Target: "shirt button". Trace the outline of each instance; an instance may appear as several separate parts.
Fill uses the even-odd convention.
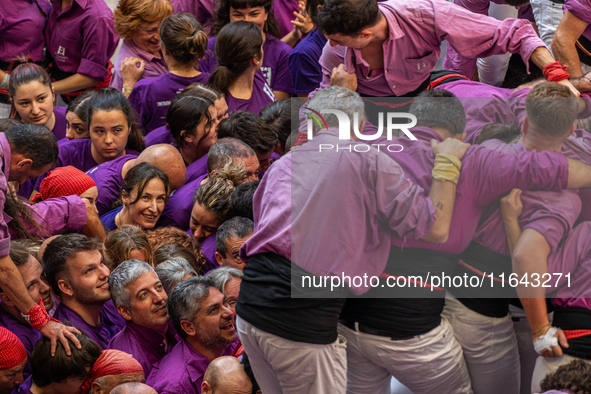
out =
[[[392,89],[395,89],[396,87],[396,85],[394,85],[393,84]]]

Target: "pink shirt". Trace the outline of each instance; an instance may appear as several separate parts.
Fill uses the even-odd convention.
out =
[[[0,133],[0,164],[2,167],[0,174],[0,208],[4,211],[4,207],[6,200],[6,195],[8,192],[8,183],[11,159],[11,150],[7,139],[4,133]],[[7,256],[10,251],[10,242],[11,240],[8,227],[7,222],[11,220],[10,216],[3,212],[3,214],[0,218],[0,256]]]
[[[166,74],[168,71],[167,66],[162,58],[163,57],[157,57],[141,49],[131,40],[124,39],[122,44],[115,60],[115,64],[113,70],[113,75],[109,86],[121,91],[123,85],[123,81],[121,77],[120,67],[123,60],[128,57],[135,57],[144,61],[146,66],[140,80],[148,78],[154,78]]]
[[[591,134],[583,130],[577,129],[574,134],[565,140],[563,144],[563,153],[567,156],[579,160],[587,165],[591,165]],[[578,220],[580,222],[591,220],[591,188],[579,189],[579,196],[582,202],[582,206],[581,213]]]
[[[358,92],[374,96],[400,96],[415,90],[426,80],[434,69],[440,56],[440,43],[446,39],[461,54],[468,57],[482,57],[509,52],[519,53],[527,65],[532,52],[538,47],[545,47],[528,21],[513,19],[501,21],[485,16],[476,14],[443,0],[392,1],[379,3],[379,8],[386,18],[389,28],[389,38],[383,43],[384,55],[384,69],[369,71],[369,65],[364,61],[360,50],[327,45],[320,60],[324,75],[321,87],[329,86],[332,69],[343,62],[347,72],[355,72],[358,80]]]

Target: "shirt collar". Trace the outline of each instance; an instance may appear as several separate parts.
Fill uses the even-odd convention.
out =
[[[164,62],[163,58],[162,57],[162,53],[160,58],[155,56],[152,54],[145,51],[138,46],[137,46],[133,40],[129,39],[125,39],[125,42],[139,59],[149,62],[155,61],[153,60]]]
[[[379,9],[387,20],[389,31],[389,39],[392,40],[400,38],[405,35],[400,26],[396,18],[396,13],[392,6],[386,2],[378,3]]]
[[[418,140],[426,141],[428,142],[432,139],[438,140],[436,141],[441,143],[444,139],[436,132],[430,128],[421,126],[411,128],[410,131]]]
[[[182,349],[184,362],[188,373],[193,383],[197,382],[201,378],[202,378],[210,362],[207,358],[190,345],[184,338],[181,342]]]

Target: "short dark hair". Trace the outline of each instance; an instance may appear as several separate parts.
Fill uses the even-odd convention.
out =
[[[275,149],[278,142],[277,134],[273,131],[261,117],[251,112],[243,110],[239,110],[234,112],[227,118],[220,122],[218,126],[218,139],[230,137],[238,139],[242,141],[259,153],[266,153]]]
[[[375,26],[378,22],[380,17],[380,12],[378,8],[377,0],[325,0],[323,5],[319,10],[316,16],[316,22],[319,29],[327,35],[337,34],[341,34],[349,36],[357,36],[363,29]]]
[[[233,216],[238,216],[247,218],[254,221],[253,206],[253,196],[260,182],[258,179],[257,181],[247,182],[237,186],[232,194],[230,204],[230,214]]]
[[[429,127],[430,128],[438,127],[446,129],[453,135],[461,134],[464,131],[466,123],[466,117],[464,107],[458,98],[452,93],[446,90],[440,89],[433,89],[424,92],[414,99],[409,110],[410,113],[416,116],[417,120],[417,126]]]
[[[22,122],[16,119],[12,118],[3,118],[5,119],[0,119],[0,132],[4,132],[9,129],[16,126],[23,124]]]
[[[42,258],[45,275],[52,289],[57,296],[61,293],[58,284],[59,279],[63,278],[62,274],[69,276],[67,264],[67,259],[74,256],[79,252],[88,251],[101,250],[103,245],[96,239],[87,237],[81,234],[66,234],[58,237],[52,240],[47,246]]]
[[[252,148],[240,140],[235,138],[230,138],[226,138],[218,139],[211,147],[207,156],[207,162],[208,174],[215,170],[218,170],[224,167],[228,162],[228,158],[232,159],[239,158],[247,158],[256,156],[256,154]]]
[[[52,383],[59,383],[70,377],[84,377],[88,376],[90,370],[103,351],[100,346],[86,335],[87,334],[74,334],[81,344],[81,349],[77,348],[69,338],[68,343],[71,350],[71,356],[67,355],[61,342],[57,340],[57,346],[54,357],[51,354],[51,340],[46,337],[42,337],[36,344],[30,356],[32,373],[32,381],[39,387],[45,387]]]
[[[37,169],[44,167],[50,164],[54,164],[57,160],[59,152],[57,141],[54,134],[44,125],[32,124],[21,124],[8,129],[4,133],[10,145],[12,154],[20,154],[32,160],[32,168]]]
[[[253,233],[254,229],[254,224],[251,219],[243,217],[234,217],[224,222],[217,230],[216,235],[216,251],[224,258],[226,258],[227,248],[227,240],[233,238],[243,238]]]
[[[170,180],[167,175],[160,169],[146,162],[143,162],[131,168],[124,177],[121,191],[121,195],[125,194],[129,195],[137,186],[138,190],[135,200],[129,203],[132,205],[139,201],[145,188],[152,179],[160,179],[164,185],[166,196],[166,202],[170,196],[171,192]]]
[[[287,140],[293,131],[298,129],[294,126],[299,122],[292,122],[291,99],[282,99],[269,104],[260,111],[260,116],[277,135],[279,144],[285,149],[286,143]]]
[[[217,35],[223,27],[230,23],[230,7],[236,9],[260,7],[263,7],[268,14],[267,21],[264,27],[264,33],[270,34],[276,38],[281,39],[281,34],[279,25],[275,18],[271,10],[274,0],[221,0],[216,2],[217,4],[217,8],[214,16],[215,22],[211,30],[211,36]]]
[[[194,135],[197,127],[201,123],[205,120],[206,124],[205,129],[206,133],[204,137],[211,131],[212,119],[209,110],[214,104],[211,100],[205,97],[189,94],[179,94],[172,102],[168,110],[166,117],[167,128],[173,137],[174,145],[178,147],[182,147],[186,137]],[[182,131],[186,131],[184,135],[180,135]]]
[[[511,143],[517,139],[522,135],[520,126],[514,123],[504,124],[491,123],[483,126],[479,134],[477,139],[476,144],[481,144],[488,140],[495,139],[500,140],[506,143]]]
[[[551,390],[566,391],[579,394],[580,393],[586,394],[591,392],[591,364],[581,359],[575,359],[569,363],[561,366],[554,372],[545,377],[540,384],[541,391],[545,392]]]
[[[208,297],[210,288],[216,288],[216,283],[212,278],[206,277],[192,277],[175,285],[168,296],[168,310],[175,329],[182,338],[186,339],[188,335],[182,328],[181,321],[186,320],[192,321],[200,309],[202,300]]]

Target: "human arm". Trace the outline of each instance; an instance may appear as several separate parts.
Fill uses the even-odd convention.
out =
[[[128,89],[133,89],[136,83],[140,80],[145,69],[146,65],[144,61],[138,58],[132,57],[127,57],[121,62],[120,71],[122,82],[123,93],[128,99],[131,93]]]
[[[551,44],[553,53],[557,60],[564,64],[569,66],[568,71],[573,78],[578,78],[583,77],[579,56],[576,49],[575,44],[587,27],[588,23],[580,19],[567,9],[564,14],[556,31]],[[591,88],[590,84],[587,80],[580,88]],[[573,81],[578,85],[581,81]],[[582,89],[582,91],[591,91],[591,89],[588,90]]]
[[[100,82],[100,80],[78,73],[66,78],[59,81],[53,82],[53,87],[56,94],[60,94],[73,92],[81,90],[95,85]]]
[[[305,9],[306,5],[306,2],[302,0],[298,1],[299,12],[292,12],[296,19],[291,21],[293,28],[291,32],[284,36],[284,37],[280,40],[294,48],[303,35],[307,35],[314,27],[311,17],[307,13]]]
[[[81,199],[85,202],[87,216],[86,223],[84,227],[80,232],[90,238],[97,238],[102,242],[106,237],[106,232],[104,227],[100,219],[95,207],[86,199]]]

